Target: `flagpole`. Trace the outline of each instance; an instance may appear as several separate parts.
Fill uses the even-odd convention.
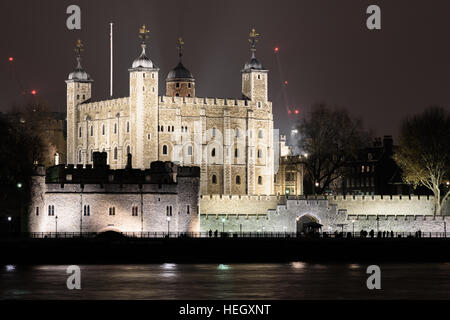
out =
[[[110,95],[112,98],[113,94],[113,24],[111,21],[110,26]]]

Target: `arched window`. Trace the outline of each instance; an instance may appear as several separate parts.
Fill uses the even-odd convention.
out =
[[[106,125],[102,124],[102,135],[105,135],[105,126]]]
[[[90,216],[90,205],[84,205],[84,216]]]
[[[93,149],[90,149],[90,160],[92,163],[93,159]]]
[[[126,149],[127,155],[131,153],[130,146],[128,145]]]
[[[117,134],[117,123],[114,123],[114,134]]]
[[[90,136],[93,136],[93,125],[91,125],[90,130]]]
[[[114,160],[117,160],[118,156],[118,151],[116,146],[114,149]]]
[[[239,151],[236,147],[235,152],[235,158],[238,158],[239,156]]]
[[[82,127],[79,127],[79,138],[83,137],[82,136]]]
[[[163,145],[162,152],[163,155],[167,155],[168,153],[168,149],[167,145]]]
[[[82,152],[83,151],[79,150],[78,157],[78,162],[81,163],[82,163]]]
[[[261,139],[263,138],[263,130],[259,130],[258,133],[258,138]]]
[[[138,208],[140,207],[136,206],[132,206],[132,216],[138,216]]]
[[[235,134],[236,138],[238,138],[240,134],[239,129],[240,128],[236,128],[235,130]]]
[[[110,207],[109,210],[109,215],[111,216],[115,216],[115,207]]]
[[[217,179],[216,175],[213,175],[212,178],[212,182],[213,184],[217,184]]]
[[[239,185],[241,184],[241,178],[238,174],[236,177],[236,184]]]
[[[216,150],[214,147],[211,152],[211,156],[214,157],[216,156]]]
[[[130,131],[130,124],[127,120],[126,127],[126,132],[129,133]]]
[[[192,156],[192,146],[188,146],[188,152],[187,150],[188,156]]]
[[[257,154],[258,158],[262,158],[262,150],[260,149],[259,148]]]
[[[260,176],[258,176],[258,184],[261,185],[262,185],[262,177]]]

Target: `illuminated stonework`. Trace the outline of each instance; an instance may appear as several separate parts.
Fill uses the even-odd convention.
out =
[[[143,52],[130,69],[130,97],[96,102],[91,102],[91,91],[92,81],[88,76],[81,79],[72,78],[67,81],[67,163],[87,165],[92,163],[92,153],[98,151],[108,153],[108,164],[115,169],[123,168],[126,164],[127,153],[133,154],[133,167],[144,169],[152,161],[171,161],[184,166],[199,166],[201,170],[201,194],[262,194],[269,195],[274,193],[274,155],[272,103],[268,99],[268,73],[256,59],[253,52],[252,59],[247,63],[242,71],[242,99],[199,98],[195,96],[195,81],[185,72],[171,71],[174,75],[167,80],[167,95],[158,96],[159,84],[159,70],[146,55],[146,44],[142,43]],[[179,77],[187,74],[186,80]]]
[[[101,232],[108,231],[131,232],[194,232],[199,231],[198,203],[199,199],[199,179],[200,173],[198,167],[180,167],[168,162],[153,162],[150,169],[143,170],[129,168],[118,170],[110,170],[105,163],[97,163],[93,166],[81,167],[60,165],[49,168],[45,174],[43,167],[37,167],[36,172],[32,179],[32,195],[28,223],[28,232]]]

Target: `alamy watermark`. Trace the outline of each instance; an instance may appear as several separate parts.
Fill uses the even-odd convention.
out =
[[[79,266],[75,265],[70,265],[72,266],[67,267],[66,272],[68,274],[70,274],[66,282],[67,288],[70,290],[81,290],[81,270]]]
[[[69,30],[81,30],[81,10],[79,6],[77,5],[71,5],[67,7],[66,12],[69,16],[66,21],[66,25]]]
[[[379,266],[377,265],[369,265],[365,273],[370,274],[366,282],[367,288],[370,290],[375,290],[373,289],[380,290],[381,288],[381,270]]]
[[[381,10],[379,6],[375,5],[371,5],[367,8],[366,13],[371,15],[367,18],[366,25],[369,30],[380,30],[381,28]]]

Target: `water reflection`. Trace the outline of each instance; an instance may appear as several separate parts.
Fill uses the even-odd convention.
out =
[[[293,262],[284,264],[179,264],[139,265],[81,265],[82,290],[67,290],[66,281],[68,276],[66,272],[67,265],[50,266],[46,265],[27,266],[17,265],[0,266],[0,299],[446,299],[450,298],[450,264],[380,264],[383,274],[383,291],[367,290],[366,284],[367,277],[365,266],[356,264],[315,264],[300,262]]]
[[[292,262],[291,265],[292,268],[295,269],[301,269],[305,268],[306,264],[302,262]]]
[[[5,267],[7,272],[14,272],[16,267],[14,266],[16,265],[6,265]]]

